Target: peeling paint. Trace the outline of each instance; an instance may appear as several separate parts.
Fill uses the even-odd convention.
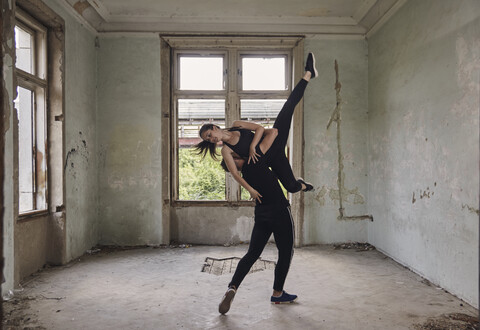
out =
[[[87,147],[87,144],[85,140],[82,136],[82,132],[79,130],[79,137],[74,147],[71,148],[67,153],[64,165],[64,171],[68,168],[72,177],[76,180],[77,174],[77,170],[75,170],[75,164],[81,162],[85,167],[88,166],[90,158],[90,153]],[[70,163],[70,167],[68,166]]]
[[[73,6],[74,10],[75,9],[81,16],[85,10],[90,7],[91,7],[88,1],[77,1]]]
[[[8,92],[9,88],[5,84],[5,79],[2,78],[3,109],[4,109],[3,116],[4,125],[3,126],[3,133],[7,132],[10,128],[10,118],[12,109],[12,105],[10,101],[16,98],[16,81],[16,77],[14,73],[13,66],[15,59],[14,30],[13,30],[15,18],[13,10],[10,6],[9,1],[2,1],[2,30],[3,36],[2,40],[3,72],[3,77],[13,76],[12,90],[13,96],[9,97],[10,93]],[[8,55],[10,58],[11,64],[5,60]]]

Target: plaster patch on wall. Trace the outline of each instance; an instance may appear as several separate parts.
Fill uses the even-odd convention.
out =
[[[355,187],[354,189],[349,189],[343,188],[342,191],[342,201],[346,202],[350,202],[354,204],[365,204],[365,201],[363,196],[358,192],[359,188]],[[333,200],[340,200],[340,191],[337,189],[329,188],[329,197]],[[349,201],[349,197],[352,197]]]
[[[236,244],[241,243],[250,239],[250,236],[253,224],[253,219],[252,217],[244,216],[240,216],[240,217],[236,219],[235,225],[236,226],[231,228],[231,237],[228,243],[229,244]]]
[[[324,206],[326,202],[326,198],[327,194],[331,201],[340,201],[340,193],[339,189],[323,186],[320,190],[314,197],[316,201],[321,205],[319,206]],[[358,192],[359,188],[357,187],[353,189],[348,189],[344,188],[342,191],[342,200],[345,202],[349,202],[353,204],[365,204],[365,200],[363,196]]]

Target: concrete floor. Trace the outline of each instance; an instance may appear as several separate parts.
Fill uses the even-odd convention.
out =
[[[232,274],[216,275],[201,272],[206,257],[220,258],[241,256],[246,252],[247,244],[230,247],[199,246],[184,248],[149,248],[119,251],[105,251],[83,257],[63,267],[48,268],[36,274],[24,286],[24,290],[4,304],[4,329],[264,329],[479,329],[474,321],[478,311],[464,302],[411,272],[376,250],[358,252],[353,249],[335,249],[331,246],[318,246],[296,249],[285,288],[287,292],[299,295],[298,303],[288,305],[272,305],[269,301],[274,272],[269,269],[247,275],[234,300],[230,312],[223,316],[218,314],[218,305]],[[269,244],[262,255],[263,259],[276,260],[276,247]]]

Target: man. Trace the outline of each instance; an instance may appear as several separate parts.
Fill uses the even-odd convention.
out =
[[[260,256],[272,233],[273,233],[278,251],[278,260],[275,269],[275,276],[271,300],[274,304],[295,302],[297,296],[286,293],[283,288],[293,254],[294,226],[289,203],[284,194],[275,175],[267,165],[264,155],[269,149],[276,137],[277,133],[276,129],[267,131],[261,143],[257,146],[256,150],[261,156],[256,163],[250,162],[248,165],[244,158],[234,158],[235,164],[245,180],[255,189],[259,192],[259,196],[256,200],[255,213],[255,222],[251,237],[249,248],[247,253],[239,262],[228,289],[219,306],[219,312],[223,314],[227,313],[239,286],[255,262]],[[226,169],[225,162],[221,165]]]

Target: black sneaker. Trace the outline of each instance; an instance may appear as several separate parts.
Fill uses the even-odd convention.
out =
[[[236,293],[236,290],[232,287],[230,287],[227,291],[223,297],[221,302],[219,305],[219,313],[224,314],[228,312],[230,308],[232,302]]]
[[[297,181],[304,184],[307,187],[301,191],[307,192],[312,191],[312,192],[316,190],[315,189],[312,184],[309,183],[304,181],[302,178],[298,178],[298,180]]]
[[[318,76],[318,72],[316,68],[315,67],[315,59],[314,54],[310,52],[308,55],[306,62],[305,71],[307,71],[311,72],[311,78],[314,78]]]
[[[271,296],[271,303],[274,304],[279,304],[292,303],[297,299],[297,295],[293,295],[289,294],[284,291],[283,291],[281,296],[279,297],[277,297]]]

